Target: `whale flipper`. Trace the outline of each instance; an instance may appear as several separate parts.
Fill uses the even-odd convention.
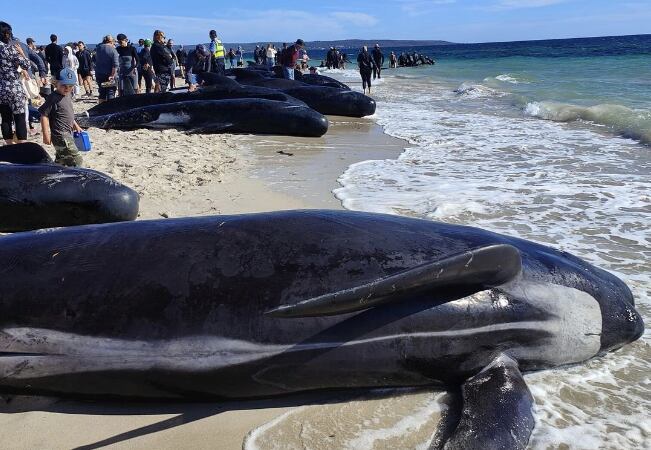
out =
[[[498,244],[478,248],[448,257],[444,259],[426,263],[392,275],[362,285],[313,298],[293,304],[283,305],[264,313],[276,317],[310,317],[343,314],[366,309],[377,305],[402,299],[405,295],[409,295],[457,286],[465,288],[464,297],[469,289],[481,290],[506,283],[521,272],[521,256],[516,248],[507,244]]]
[[[28,142],[26,143],[22,143],[10,145],[7,145],[0,147],[0,162],[5,162],[17,164],[43,164],[52,163],[53,161],[44,148],[35,143]]]
[[[502,353],[478,374],[468,379],[462,386],[462,398],[463,404],[459,422],[452,434],[442,447],[445,450],[456,450],[525,449],[527,445],[535,424],[532,409],[534,400],[518,368],[517,362]]]

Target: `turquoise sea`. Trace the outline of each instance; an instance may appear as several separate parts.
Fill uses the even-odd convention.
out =
[[[388,134],[406,140],[405,151],[396,159],[365,161],[352,166],[338,179],[342,187],[333,192],[347,209],[390,213],[475,226],[544,243],[575,254],[620,276],[630,285],[648,329],[651,323],[651,35],[635,36],[427,47],[411,49],[435,58],[437,65],[386,70],[371,91],[379,106],[373,118]],[[579,365],[525,376],[536,399],[537,425],[529,447],[536,449],[626,449],[651,448],[651,337],[648,330],[642,339],[618,351]],[[353,63],[344,70],[323,70],[323,74],[348,81],[353,89],[361,90],[360,77]],[[354,62],[358,50],[344,50]],[[322,55],[308,51],[317,64]]]

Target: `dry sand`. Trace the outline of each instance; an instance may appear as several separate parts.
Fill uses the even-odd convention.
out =
[[[23,449],[101,448],[214,449],[253,449],[320,448],[395,448],[399,438],[387,430],[407,428],[414,440],[407,447],[415,447],[430,435],[437,404],[429,393],[406,392],[387,403],[354,394],[307,394],[272,400],[229,403],[158,403],[150,404],[76,401],[34,397],[9,397],[0,406],[0,448]],[[106,173],[138,191],[141,197],[139,220],[197,215],[229,214],[300,208],[342,208],[330,191],[338,186],[336,179],[352,163],[369,159],[396,158],[406,144],[383,134],[381,128],[369,119],[331,117],[331,128],[323,138],[305,138],[240,135],[189,135],[177,130],[106,131],[90,128],[93,150],[84,155],[84,166]],[[401,421],[420,400],[428,414],[421,423],[404,425]],[[361,429],[375,430],[367,440],[358,441]],[[93,106],[89,101],[79,101],[74,105],[78,111]],[[387,417],[386,407],[398,412]],[[38,142],[40,136],[30,139]]]

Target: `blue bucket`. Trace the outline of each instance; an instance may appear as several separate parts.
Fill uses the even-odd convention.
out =
[[[79,151],[85,152],[90,151],[92,147],[88,133],[84,131],[80,132],[73,132],[73,136],[76,146]]]

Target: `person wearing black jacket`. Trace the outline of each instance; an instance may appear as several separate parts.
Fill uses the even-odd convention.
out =
[[[57,43],[58,38],[55,34],[51,34],[50,38],[51,42],[45,49],[45,53],[46,59],[50,67],[50,71],[52,83],[53,87],[55,85],[55,81],[58,77],[63,67],[63,50]]]
[[[176,56],[181,72],[181,77],[184,78],[185,76],[185,70],[186,60],[188,55],[187,51],[183,48],[182,44],[179,49],[176,52]]]
[[[151,40],[147,39],[144,42],[142,50],[138,54],[139,61],[138,84],[138,89],[141,90],[141,84],[143,77],[145,80],[146,93],[152,92],[152,82],[155,74],[153,68],[153,63],[150,51],[152,44]]]
[[[201,75],[211,71],[211,55],[207,48],[204,45],[198,44],[195,49],[189,53],[186,59],[185,66],[186,81],[189,86],[189,92],[193,92],[201,81]]]
[[[156,91],[167,92],[170,82],[174,60],[171,53],[165,46],[165,33],[157,29],[153,34],[154,42],[151,48],[151,56],[154,70],[156,74]]]
[[[82,83],[87,97],[92,95],[91,73],[92,67],[92,58],[91,54],[85,46],[84,41],[79,41],[78,44],[79,51],[77,52],[76,56],[79,62],[78,72],[78,76]]]
[[[384,62],[384,56],[380,48],[379,44],[376,43],[374,48],[372,52],[372,57],[375,64],[375,67],[373,71],[373,79],[381,78],[380,74],[382,66]]]
[[[359,54],[358,53],[357,61],[359,68],[360,74],[362,78],[363,88],[364,94],[366,94],[366,90],[368,85],[368,92],[370,95],[371,85],[371,75],[375,68],[375,63],[373,59],[366,46],[364,46]]]

